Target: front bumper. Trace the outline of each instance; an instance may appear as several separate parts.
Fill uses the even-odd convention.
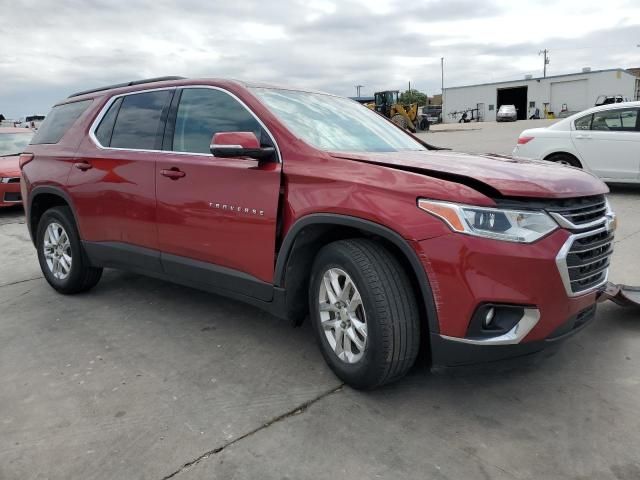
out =
[[[418,242],[419,255],[429,278],[437,309],[439,332],[430,332],[433,366],[461,365],[491,361],[537,352],[580,330],[593,316],[597,293],[596,288],[577,296],[568,295],[556,259],[571,234],[564,230],[558,230],[531,245],[498,241],[454,233]],[[511,305],[538,312],[539,317],[521,338],[496,344],[489,342],[469,342],[470,322],[477,309],[484,304]]]
[[[0,181],[0,207],[5,207],[19,205],[22,203],[22,198],[21,194],[19,176],[12,177],[3,177]]]
[[[563,323],[548,337],[544,339],[520,343],[500,345],[492,345],[470,344],[451,339],[431,332],[431,341],[432,363],[434,368],[463,366],[517,359],[541,352],[548,349],[553,349],[588,325],[595,318],[596,304],[586,309],[568,319]]]

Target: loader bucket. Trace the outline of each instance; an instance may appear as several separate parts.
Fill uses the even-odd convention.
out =
[[[605,285],[604,289],[600,294],[598,298],[598,302],[610,300],[622,307],[631,307],[640,308],[640,287],[635,286],[619,285],[610,282]]]

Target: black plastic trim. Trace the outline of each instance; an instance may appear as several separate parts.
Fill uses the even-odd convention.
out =
[[[246,273],[225,267],[180,256],[164,253],[156,250],[120,242],[93,242],[83,241],[83,247],[92,266],[121,269],[157,277],[170,281],[206,290],[215,290],[216,294],[223,291],[236,293],[243,297],[250,297],[263,302],[271,302],[274,297],[274,289],[272,285],[262,281]]]
[[[169,151],[173,150],[173,140],[178,108],[183,91],[182,87],[175,90],[168,112],[163,135],[162,146],[162,150]]]
[[[137,271],[146,271],[158,273],[163,273],[161,261],[160,252],[155,250],[124,243],[116,242],[94,242],[82,241],[84,249],[92,265],[98,267],[116,268],[125,270],[130,269],[134,269]]]
[[[31,207],[34,199],[41,194],[51,194],[56,195],[65,201],[69,206],[74,217],[75,222],[77,227],[79,225],[73,202],[67,192],[60,187],[48,186],[39,186],[34,188],[29,192],[29,196],[27,200],[24,204],[25,208],[25,217],[29,233],[33,243],[35,244],[34,232],[32,232],[31,217]]]
[[[273,300],[273,285],[269,284],[243,272],[205,262],[165,253],[161,253],[160,258],[164,272],[172,278],[178,277],[223,289],[232,290],[247,296],[256,298],[262,301],[269,302]]]
[[[283,241],[277,258],[274,276],[274,286],[284,288],[287,263],[298,235],[304,228],[313,225],[325,225],[348,226],[383,238],[399,248],[409,262],[418,281],[425,307],[428,324],[430,332],[439,333],[438,317],[433,294],[429,280],[423,266],[414,250],[402,236],[396,232],[383,225],[356,217],[327,213],[309,214],[298,220],[288,231]]]

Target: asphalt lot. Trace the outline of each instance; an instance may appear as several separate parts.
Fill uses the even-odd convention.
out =
[[[431,374],[423,367],[416,368],[403,381],[373,392],[359,392],[343,386],[330,372],[314,344],[309,324],[296,329],[250,306],[216,296],[127,273],[107,271],[98,287],[88,294],[67,297],[56,294],[43,279],[20,210],[0,211],[0,429],[0,480],[9,479],[281,479],[418,479],[639,479],[640,466],[640,312],[602,303],[594,323],[567,343],[556,354],[527,366]],[[620,217],[611,280],[639,285],[640,188],[615,187],[610,198]],[[427,133],[428,141],[465,151],[509,153],[520,130],[532,122],[484,125],[483,129]]]

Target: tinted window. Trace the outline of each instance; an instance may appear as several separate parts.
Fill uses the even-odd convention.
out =
[[[618,110],[614,110],[598,112],[593,114],[593,121],[591,127],[592,130],[610,131],[636,131],[636,126],[638,113],[638,109],[620,109]]]
[[[59,142],[63,136],[80,116],[89,106],[92,100],[87,100],[78,102],[64,104],[56,106],[49,113],[31,142],[33,144],[51,144]]]
[[[114,148],[147,149],[145,150],[159,149],[158,142],[162,113],[171,95],[170,91],[165,90],[129,95],[124,97],[116,119],[111,138],[110,146]]]
[[[258,138],[265,142],[260,124],[245,107],[227,93],[218,90],[193,88],[183,90],[177,112],[172,150],[182,152],[209,153],[211,140],[214,133],[223,132],[254,132]]]
[[[115,123],[116,118],[118,114],[120,106],[123,100],[123,97],[119,97],[112,105],[104,116],[95,132],[95,135],[98,141],[101,145],[106,147],[110,146],[111,139]]]
[[[590,128],[591,123],[592,115],[587,115],[587,116],[579,118],[580,119],[575,120],[575,126],[576,130],[589,130]]]

